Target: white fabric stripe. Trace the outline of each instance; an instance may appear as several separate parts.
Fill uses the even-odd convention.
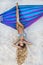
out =
[[[0,22],[4,20],[3,19],[1,15],[0,18]]]

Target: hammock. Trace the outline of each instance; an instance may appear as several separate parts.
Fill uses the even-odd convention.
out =
[[[25,28],[29,26],[33,23],[37,21],[42,15],[43,17],[43,5],[20,5],[19,7],[18,5],[19,11],[20,21],[24,26]],[[1,14],[0,13],[0,17],[1,23],[5,24],[15,29],[16,29],[16,7],[14,7],[9,10]]]

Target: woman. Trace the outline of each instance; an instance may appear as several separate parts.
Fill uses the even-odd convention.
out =
[[[23,41],[26,45],[27,44],[31,45],[31,43],[27,41],[26,41],[25,37],[26,39],[26,33],[25,33],[23,24],[20,23],[19,18],[19,14],[18,3],[16,3],[16,20],[17,20],[16,24],[16,28],[18,32],[18,37],[17,41],[14,45],[19,42],[19,43],[23,43]]]
[[[18,32],[18,39],[16,43],[14,43],[14,46],[18,47],[17,48],[17,61],[18,65],[21,65],[24,61],[27,55],[27,49],[26,44],[32,45],[30,44],[32,43],[29,43],[25,40],[26,36],[25,31],[24,33],[24,28],[23,24],[20,23],[19,18],[19,13],[18,6],[18,2],[16,5],[16,17],[17,21],[16,24],[16,28]]]

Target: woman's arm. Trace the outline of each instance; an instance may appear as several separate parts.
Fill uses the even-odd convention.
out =
[[[24,43],[30,45],[31,45],[33,44],[29,42],[25,40],[24,39]]]
[[[13,44],[14,47],[21,48],[16,44],[19,43],[19,40],[18,40]]]

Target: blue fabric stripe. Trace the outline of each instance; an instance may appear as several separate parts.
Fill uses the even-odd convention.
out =
[[[37,14],[43,13],[43,10],[37,11],[37,12],[33,12],[29,14],[26,14],[27,12],[25,12],[25,14],[23,13],[23,16],[20,16],[20,18],[27,17],[27,16],[33,16]],[[16,18],[16,15],[15,14],[9,15],[9,16],[2,16],[7,19],[11,18],[12,15],[14,18]],[[29,12],[28,12],[29,13]],[[21,15],[21,14],[20,15]],[[15,16],[14,15],[15,15]],[[26,15],[26,16],[25,15]],[[15,19],[14,20],[15,20]]]

